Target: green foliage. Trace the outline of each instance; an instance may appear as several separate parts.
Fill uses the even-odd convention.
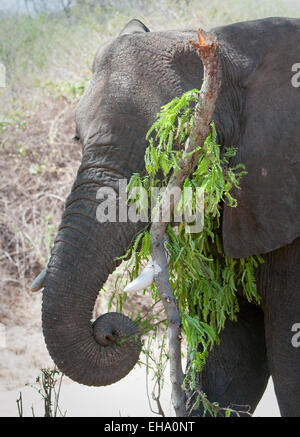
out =
[[[17,146],[16,152],[17,150],[17,156],[24,158],[27,156],[27,151],[25,146],[20,142],[19,142]]]
[[[45,165],[41,165],[36,163],[32,163],[29,168],[29,173],[32,175],[38,175],[44,172],[45,168]]]
[[[159,116],[148,132],[146,138],[149,139],[149,146],[146,151],[145,156],[145,164],[147,172],[153,179],[161,168],[166,179],[171,171],[177,171],[179,158],[182,156],[182,147],[188,135],[193,122],[193,115],[190,102],[196,103],[200,90],[194,89],[184,94],[179,98],[176,98],[162,107]],[[149,137],[153,132],[157,134],[153,137]],[[175,149],[174,144],[177,146]]]
[[[63,11],[54,12],[49,10],[30,16],[19,13],[1,16],[0,37],[0,61],[6,66],[8,83],[13,85],[15,90],[16,86],[32,85],[36,78],[70,80],[76,79],[83,76],[90,65],[98,47],[109,40],[109,38],[116,37],[124,25],[133,17],[140,19],[152,30],[157,31],[182,27],[182,23],[186,23],[191,29],[200,27],[209,28],[234,22],[255,19],[270,16],[278,16],[299,17],[299,6],[296,1],[278,0],[245,0],[241,3],[233,0],[225,0],[221,2],[214,0],[177,0],[176,2],[168,0],[154,0],[150,2],[146,0],[111,0],[109,1],[93,2],[92,6],[88,2],[77,1],[75,7],[70,8],[68,15]]]
[[[64,81],[59,82],[49,81],[45,82],[44,87],[46,88],[58,98],[64,97],[69,103],[74,103],[78,101],[83,94],[91,78],[92,77],[88,76],[86,78],[75,81],[68,81],[64,82]]]
[[[27,127],[27,124],[26,119],[29,115],[26,113],[21,113],[20,111],[16,110],[12,110],[8,112],[7,112],[3,118],[2,120],[0,117],[0,134],[6,131],[10,126],[14,126],[15,130],[18,131],[25,131]]]
[[[237,294],[238,290],[242,292],[249,302],[259,302],[255,281],[254,270],[262,260],[260,256],[241,259],[232,259],[226,256],[223,251],[220,227],[220,221],[222,205],[226,202],[230,207],[237,207],[237,202],[230,193],[233,187],[238,189],[241,178],[246,174],[245,167],[241,164],[230,168],[230,158],[236,154],[235,147],[228,148],[222,152],[217,142],[217,135],[213,122],[210,132],[201,150],[195,171],[186,180],[183,186],[192,188],[193,196],[184,196],[184,191],[177,208],[182,212],[188,207],[191,214],[196,214],[197,198],[194,193],[198,187],[203,195],[203,208],[204,214],[203,231],[195,233],[187,233],[187,223],[183,221],[176,227],[168,225],[166,233],[167,237],[166,248],[169,255],[169,272],[170,284],[177,301],[182,323],[182,329],[187,341],[190,360],[190,366],[186,379],[191,387],[195,386],[195,374],[202,369],[209,351],[214,344],[219,341],[219,335],[224,326],[226,319],[235,320],[239,309]],[[193,121],[191,104],[198,98],[199,91],[192,90],[164,106],[147,135],[150,140],[145,156],[146,168],[149,176],[142,178],[138,174],[133,175],[128,187],[143,187],[150,192],[151,188],[165,186],[170,175],[178,169],[180,160],[183,156],[184,144],[189,134]],[[138,236],[131,250],[131,263],[135,277],[142,262],[150,257],[150,233],[146,231]],[[153,284],[152,289],[153,296],[157,297],[157,288]],[[157,177],[161,169],[164,177]]]

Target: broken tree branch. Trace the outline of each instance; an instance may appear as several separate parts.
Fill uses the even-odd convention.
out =
[[[170,363],[170,377],[172,385],[172,401],[177,417],[187,416],[185,394],[183,388],[184,375],[181,360],[181,322],[176,302],[169,283],[169,271],[164,246],[164,236],[170,215],[180,198],[179,190],[172,190],[176,187],[182,188],[185,180],[195,168],[202,145],[208,135],[220,86],[221,78],[218,51],[218,44],[213,34],[204,34],[204,30],[198,30],[198,43],[192,41],[188,42],[196,47],[203,64],[203,82],[198,101],[195,107],[194,122],[190,135],[185,145],[185,149],[177,171],[170,179],[159,205],[152,223],[150,234],[151,238],[151,253],[155,270],[155,281],[167,315]]]

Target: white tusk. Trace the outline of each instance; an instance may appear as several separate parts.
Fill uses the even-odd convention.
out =
[[[35,292],[43,288],[43,285],[47,271],[47,267],[45,267],[32,283],[30,288],[31,290],[31,291]]]
[[[149,261],[144,269],[140,275],[134,280],[125,287],[124,291],[127,292],[133,292],[142,290],[149,286],[153,283],[154,279],[155,271],[155,267],[153,263],[152,258],[150,257]]]

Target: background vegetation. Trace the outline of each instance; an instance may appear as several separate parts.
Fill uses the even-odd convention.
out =
[[[53,2],[44,0],[19,1],[22,13],[0,14],[0,61],[6,68],[7,87],[0,89],[0,288],[0,322],[6,326],[8,348],[0,350],[0,385],[9,388],[33,381],[37,369],[45,366],[49,359],[43,343],[40,322],[40,295],[30,295],[29,286],[34,277],[46,264],[66,197],[80,161],[81,147],[73,141],[74,132],[73,111],[91,75],[92,60],[99,46],[118,35],[123,26],[132,18],[139,18],[153,31],[178,28],[209,28],[234,22],[271,16],[300,17],[300,2],[296,0],[173,0],[97,0],[57,1],[60,10],[53,11]],[[140,306],[146,305],[144,296]]]

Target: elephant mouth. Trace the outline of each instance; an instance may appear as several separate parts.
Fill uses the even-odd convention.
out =
[[[117,312],[111,312],[99,316],[92,325],[94,338],[102,347],[107,347],[118,346],[125,349],[130,353],[134,353],[138,351],[135,349],[141,350],[141,334],[135,322],[125,315]]]

